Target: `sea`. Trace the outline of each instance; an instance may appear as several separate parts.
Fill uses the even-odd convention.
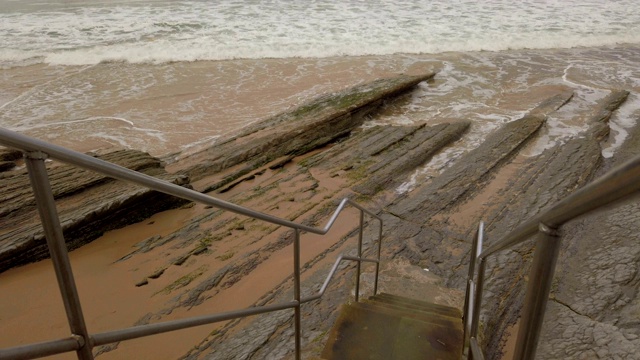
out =
[[[320,95],[384,77],[436,71],[434,81],[422,83],[411,95],[385,105],[380,114],[368,120],[363,127],[381,124],[404,125],[471,120],[470,135],[434,158],[398,191],[406,191],[422,177],[442,168],[458,155],[478,145],[494,128],[519,118],[549,96],[569,88],[574,91],[573,101],[550,116],[535,145],[528,150],[530,157],[578,135],[588,127],[585,119],[595,103],[615,88],[632,91],[628,100],[611,120],[612,135],[603,148],[603,156],[611,157],[640,117],[640,0],[423,0],[221,0],[217,1],[113,0],[0,0],[0,126],[83,152],[125,147],[142,150],[173,161],[202,149],[252,123],[293,108]]]

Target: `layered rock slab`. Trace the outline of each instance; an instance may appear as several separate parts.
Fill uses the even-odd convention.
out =
[[[187,175],[191,170],[198,179],[198,188],[226,190],[223,196],[230,200],[311,225],[322,225],[338,198],[352,194],[354,189],[370,189],[364,184],[378,173],[391,182],[374,181],[381,186],[370,195],[357,197],[370,205],[386,203],[393,207],[411,197],[398,199],[393,189],[397,177],[410,173],[415,166],[429,159],[430,153],[420,157],[418,151],[398,163],[391,160],[398,154],[409,153],[434,136],[427,135],[436,127],[384,127],[353,131],[359,125],[351,125],[353,130],[329,136],[330,147],[311,157],[301,156],[296,152],[275,152],[265,159],[259,154],[245,153],[248,165],[241,161],[235,164],[220,165],[222,169],[210,174],[206,168],[191,167],[189,160],[179,164]],[[152,237],[141,243],[137,250],[121,260],[135,262],[141,254],[160,250],[167,259],[166,267],[145,274],[148,282],[167,280],[162,270],[172,267],[184,267],[187,277],[178,279],[154,296],[166,296],[166,307],[139,320],[140,324],[162,319],[164,315],[180,309],[190,309],[204,302],[217,299],[222,290],[233,290],[235,285],[259,271],[261,264],[275,257],[291,243],[291,235],[280,233],[269,227],[260,228],[254,223],[210,210],[202,213],[180,231],[165,237]],[[411,204],[411,210],[400,218],[390,213],[381,212],[390,233],[388,246],[384,251],[387,258],[406,258],[417,264],[426,264],[431,271],[448,277],[450,286],[459,287],[463,280],[467,232],[447,223],[464,204],[488,187],[496,173],[510,165],[516,154],[537,131],[532,129],[532,134],[521,142],[513,141],[512,150],[492,152],[486,148],[487,160],[475,153],[468,158],[477,160],[487,170],[476,172],[469,169],[456,174],[467,178],[449,189],[441,183],[439,189],[445,189],[440,206]],[[227,327],[209,338],[186,357],[193,358],[209,353],[212,358],[261,358],[286,356],[291,350],[291,313],[281,312],[261,317],[250,327],[256,336],[233,337],[234,329],[243,328],[246,322]],[[589,179],[589,174],[564,182],[559,174],[556,181],[545,184],[544,177],[553,173],[544,170],[559,169],[566,154],[576,154],[579,164],[576,169],[589,165],[591,146],[567,146],[567,153],[560,152],[536,165],[526,163],[522,189],[519,182],[512,182],[515,195],[540,198],[531,209],[522,209],[522,218],[551,202],[554,198],[564,196],[562,191],[553,190],[547,194],[537,191],[549,186],[570,192]],[[323,329],[320,324],[335,317],[336,305],[349,299],[351,264],[340,267],[339,288],[320,301],[304,307],[303,311],[310,324],[302,331],[307,349],[322,341]],[[496,236],[513,226],[507,218],[521,209],[515,202],[514,207],[502,206],[495,212],[489,211],[491,234]],[[255,303],[262,304],[291,299],[289,278],[283,280]],[[354,238],[351,223],[339,234],[340,240],[307,263],[304,269],[341,249],[346,240]],[[492,269],[512,269],[510,264],[525,259],[526,251],[501,257]],[[321,274],[307,272],[304,294],[310,296],[322,280]],[[457,126],[462,132],[453,131],[452,141],[464,135],[464,125],[441,126],[450,130]],[[418,188],[416,194],[435,194],[428,184]],[[254,231],[262,234],[251,241],[246,241]],[[299,202],[314,204],[307,207],[293,206]],[[543,115],[532,113],[530,117],[539,120]],[[502,310],[509,305],[498,299]],[[230,246],[222,244],[221,238],[229,240]],[[301,153],[316,148],[317,144],[306,148]],[[591,162],[591,168],[597,168],[599,162]],[[633,304],[624,311],[633,313]],[[458,176],[450,176],[448,180],[455,181]],[[241,259],[234,265],[229,264],[235,259]],[[506,191],[504,196],[508,198],[512,192]],[[251,133],[257,136],[261,131],[257,130]],[[503,282],[499,287],[511,285]]]
[[[239,134],[223,141],[208,149],[193,155],[176,168],[196,181],[234,167],[236,168],[201,189],[205,191],[215,190],[280,157],[301,155],[323,146],[349,134],[351,130],[361,125],[367,115],[372,113],[381,106],[384,99],[390,99],[410,89],[421,82],[431,79],[435,74],[430,73],[417,76],[401,75],[360,85],[336,94],[330,94],[316,99],[292,111],[275,116],[248,127]],[[187,162],[193,165],[184,166]]]
[[[102,159],[182,185],[188,182],[187,174],[198,180],[205,178],[201,190],[217,189],[262,166],[284,157],[287,161],[296,154],[303,154],[345,135],[361,124],[365,116],[379,107],[384,99],[391,98],[434,76],[429,73],[419,76],[401,76],[376,81],[351,88],[340,93],[323,96],[296,109],[257,123],[211,148],[173,165],[178,174],[172,176],[166,172],[161,161],[141,152],[126,150],[100,155]],[[50,167],[50,176],[53,194],[58,203],[61,221],[70,250],[96,238],[105,231],[144,219],[155,213],[185,203],[183,201],[128,185],[120,185],[101,175],[64,165]],[[0,180],[4,190],[0,214],[4,231],[0,236],[0,271],[22,264],[47,257],[46,245],[35,214],[35,204],[25,170],[3,171]],[[0,168],[7,170],[15,168],[21,153],[13,150],[3,150],[0,154]],[[140,208],[145,201],[154,206]]]
[[[608,132],[608,121],[613,111],[619,107],[629,94],[625,91],[614,91],[595,105],[587,122],[589,128],[580,136],[574,138],[561,145],[547,150],[537,157],[524,159],[520,166],[522,173],[509,184],[509,190],[501,194],[507,201],[485,214],[487,236],[496,240],[522,222],[538,214],[591,181],[602,167],[603,163],[601,141]],[[495,329],[493,335],[487,338],[488,347],[490,356],[497,356],[507,336],[508,328],[515,323],[521,309],[525,282],[514,282],[514,273],[516,279],[523,279],[527,276],[529,263],[532,257],[534,242],[530,241],[519,246],[496,255],[488,260],[488,276],[487,287],[489,295],[486,301],[485,314],[495,314],[487,317],[486,328]],[[575,240],[565,236],[563,243],[568,244],[591,233],[582,229],[575,236]],[[558,262],[559,270],[570,254],[562,251]],[[557,329],[564,328],[567,325],[550,320]],[[498,296],[500,289],[509,289]],[[555,319],[553,315],[546,315],[548,319]],[[562,277],[558,271],[558,278]]]
[[[388,207],[389,211],[401,218],[417,222],[424,221],[445,210],[454,204],[462,202],[466,195],[478,190],[482,185],[487,183],[488,177],[498,168],[509,160],[538,130],[543,125],[547,114],[556,110],[570,100],[573,95],[570,91],[551,97],[539,105],[524,117],[506,124],[488,136],[478,148],[464,155],[430,183],[398,199]]]
[[[287,182],[305,173],[317,182],[317,186],[309,185],[321,198],[318,205],[304,215],[302,222],[309,225],[322,226],[337,204],[337,200],[345,196],[361,196],[353,193],[351,189],[360,185],[372,177],[385,172],[390,182],[379,182],[383,187],[380,191],[385,192],[393,188],[396,181],[410,174],[418,164],[426,162],[431,156],[463,135],[469,125],[468,121],[432,126],[423,125],[408,127],[381,126],[355,131],[349,136],[315,154],[294,160],[292,164],[278,170],[285,177],[278,181],[278,189],[289,188]],[[266,358],[281,357],[291,352],[290,341],[273,340],[291,337],[291,312],[284,312],[262,315],[249,325],[246,320],[237,320],[206,340],[185,357],[190,359],[205,355],[209,358]],[[326,319],[335,319],[339,305],[349,297],[349,289],[334,283],[335,288],[320,300],[303,306],[305,320],[304,343],[312,347],[317,345],[326,333],[322,328]],[[350,248],[349,241],[355,241],[357,224],[352,222],[338,240],[304,265],[303,272],[305,278],[304,295],[313,295],[321,284],[326,273],[311,267],[327,258],[334,258],[339,251]],[[258,301],[256,305],[261,305],[290,300],[291,279],[288,275],[283,282]],[[263,204],[271,204],[270,200],[278,198],[277,193],[272,190],[254,197],[250,191],[242,195]],[[336,281],[343,284],[353,269],[353,264],[346,263],[339,266],[340,272]],[[376,226],[368,226],[365,238],[365,249],[373,249]],[[257,169],[255,174],[250,174],[245,181],[255,186],[257,180],[269,174],[269,170]],[[240,327],[247,329],[256,336],[241,337],[234,336],[235,330]],[[227,191],[232,192],[244,186],[242,181]],[[282,210],[283,201],[279,201],[277,210],[270,205],[266,207],[277,211]],[[260,250],[261,256],[267,256],[269,252]],[[397,154],[411,154],[405,157],[398,157]],[[260,185],[255,188],[263,189],[265,185]],[[423,153],[414,149],[423,149]],[[287,242],[291,241],[290,233]]]
[[[233,202],[250,205],[255,204],[270,209],[271,213],[284,211],[290,195],[280,189],[296,188],[295,181],[302,179],[311,180],[301,194],[313,191],[307,197],[309,203],[318,203],[303,213],[294,217],[289,213],[282,216],[313,226],[322,226],[337,204],[336,200],[351,195],[350,186],[356,186],[367,179],[368,172],[361,170],[370,168],[372,160],[375,164],[384,163],[396,169],[402,167],[403,161],[393,162],[391,154],[413,148],[422,143],[432,144],[428,139],[446,134],[446,138],[453,141],[463,134],[469,124],[460,122],[454,126],[441,125],[431,127],[423,125],[409,128],[388,126],[375,127],[360,131],[323,152],[301,159],[275,172],[260,168],[255,171],[260,175],[251,176],[243,182],[251,182],[254,187],[236,193],[245,185],[241,181],[224,193],[234,193]],[[265,343],[265,339],[274,336],[283,336],[290,333],[287,328],[292,314],[286,312],[263,315],[250,325],[252,336],[238,338],[233,336],[234,326],[226,327],[202,343],[198,349],[189,354],[188,359],[210,351],[211,358],[245,358],[267,356],[290,352],[291,348],[285,344]],[[257,241],[264,244],[230,264],[226,265],[202,280],[187,293],[177,295],[176,299],[193,299],[196,294],[213,296],[249,275],[246,269],[260,271],[259,266],[270,258],[278,250],[290,245],[293,239],[290,232],[284,232],[276,238],[276,233],[256,233]],[[323,273],[309,272],[311,266],[327,257],[331,257],[349,241],[354,242],[357,224],[351,223],[334,243],[304,265],[303,272],[307,278],[305,294],[310,296],[322,281]],[[339,304],[347,298],[349,290],[325,295],[322,300],[304,307],[307,318],[323,317],[337,309]],[[258,305],[287,300],[291,290],[290,275],[283,282],[263,298],[258,301]],[[167,313],[171,313],[178,306],[193,306],[193,302],[180,300],[159,313],[153,315],[144,321],[156,319]],[[214,237],[231,231],[235,222],[211,232]],[[341,277],[352,271],[352,264],[344,264],[341,268]],[[370,242],[376,235],[368,233],[365,248],[368,249],[374,245]],[[305,338],[312,343],[315,331],[306,332]],[[358,143],[371,143],[372,147],[350,146]],[[248,229],[253,227],[253,221],[246,221],[243,226]],[[436,151],[449,143],[445,141],[432,150]],[[216,253],[216,243],[210,246],[211,255]],[[242,327],[242,319],[233,324]],[[430,158],[430,153],[425,153],[424,160]],[[405,173],[414,168],[407,166]],[[224,276],[222,282],[218,280],[220,275]],[[199,259],[209,253],[201,253]],[[408,158],[407,163],[411,164],[412,160]],[[295,200],[300,199],[300,192]]]
[[[100,174],[71,166],[48,162],[47,166],[49,179],[68,249],[74,249],[97,238],[106,231],[142,220],[157,212],[185,204],[182,200],[146,189],[116,181]],[[4,189],[0,211],[0,271],[48,257],[48,251],[42,227],[40,223],[34,198],[26,169],[1,172],[0,177],[0,186]],[[96,157],[179,185],[188,185],[188,180],[185,176],[167,174],[160,160],[142,152],[131,150],[122,150],[104,154]]]
[[[400,255],[429,268],[447,279],[450,286],[464,288],[469,247],[468,243],[473,235],[474,227],[461,227],[457,220],[464,219],[465,224],[476,224],[483,219],[486,224],[486,241],[490,244],[506,234],[520,223],[529,219],[586,184],[596,175],[603,165],[600,141],[608,132],[607,121],[613,112],[624,100],[628,93],[623,91],[614,91],[595,105],[587,122],[590,126],[584,133],[558,146],[553,147],[536,156],[517,155],[506,161],[501,170],[497,171],[481,191],[473,191],[471,195],[443,211],[439,211],[431,205],[419,205],[423,215],[433,215],[427,221],[432,228],[421,231],[409,239]],[[532,241],[488,258],[486,291],[482,315],[487,336],[484,341],[487,357],[498,357],[502,351],[502,347],[518,317],[522,304],[524,286],[532,254]],[[569,331],[571,321],[555,321],[561,314],[550,311],[548,326],[554,329],[548,340],[560,339],[562,332]],[[540,358],[551,358],[569,356],[587,356],[587,353],[574,352],[577,346],[556,346],[557,352],[549,352],[542,347]],[[615,334],[611,333],[609,338],[621,339],[635,336],[624,329]],[[598,232],[581,228],[575,235],[576,242],[587,233],[594,234]],[[581,347],[595,347],[595,342],[585,344],[577,340]],[[628,236],[619,231],[616,235],[623,239]],[[599,298],[603,293],[602,289],[594,292]],[[595,324],[589,321],[577,321],[583,324]],[[562,253],[560,263],[569,253]],[[470,212],[468,207],[475,207],[476,211]],[[613,329],[608,324],[601,329]],[[593,274],[592,267],[585,272]],[[564,240],[570,242],[573,235]],[[571,348],[570,353],[561,352]]]

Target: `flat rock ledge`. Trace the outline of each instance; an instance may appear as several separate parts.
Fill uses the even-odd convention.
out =
[[[390,100],[414,87],[419,83],[433,78],[435,72],[417,76],[402,75],[391,78],[382,79],[356,86],[344,91],[320,97],[309,102],[292,111],[283,113],[248,127],[239,134],[222,141],[212,147],[190,156],[171,168],[189,176],[196,185],[198,180],[211,175],[224,174],[215,181],[208,181],[207,187],[196,187],[205,192],[218,189],[245,175],[261,166],[283,157],[290,158],[308,153],[349,135],[351,131],[361,125],[367,116],[375,112],[386,100]]]

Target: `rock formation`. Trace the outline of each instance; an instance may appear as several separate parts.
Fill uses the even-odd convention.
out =
[[[617,90],[594,106],[586,133],[534,156],[525,156],[523,151],[536,136],[548,116],[571,100],[572,92],[567,89],[552,94],[526,115],[495,130],[479,146],[457,157],[437,176],[402,194],[395,189],[422,165],[465,136],[473,121],[457,120],[436,125],[360,127],[365,116],[373,116],[384,101],[402,100],[402,94],[435,74],[384,79],[320,98],[299,108],[255,124],[201,152],[168,164],[166,174],[159,160],[131,150],[101,155],[106,160],[184,185],[188,176],[193,188],[231,202],[311,226],[323,226],[341,198],[351,197],[369,208],[375,208],[384,221],[383,276],[397,277],[381,281],[389,288],[400,289],[398,277],[416,279],[447,302],[458,306],[465,284],[471,237],[479,220],[486,221],[488,244],[498,239],[520,224],[590,181],[595,176],[637,152],[640,137],[637,130],[613,159],[602,159],[600,141],[608,135],[608,119],[629,93]],[[154,304],[149,313],[132,322],[137,325],[160,321],[177,312],[231,303],[237,308],[287,301],[292,297],[291,269],[279,265],[291,257],[292,231],[201,205],[183,204],[194,216],[169,235],[148,237],[117,262],[130,263],[137,278],[129,285],[143,291],[153,287]],[[541,358],[612,356],[632,356],[640,344],[638,321],[638,266],[640,247],[636,205],[626,205],[611,213],[599,214],[566,226],[564,244],[539,354]],[[148,214],[181,204],[175,200],[56,163],[50,173],[67,239],[72,248],[91,240],[107,229],[122,225],[115,215],[136,213],[128,221],[143,219]],[[253,318],[230,321],[205,338],[183,358],[237,359],[286,357],[293,351],[292,311],[281,311]],[[518,317],[533,244],[528,242],[490,258],[486,296],[483,309],[483,345],[488,358],[498,358]],[[3,232],[0,236],[0,271],[46,255],[24,169],[16,169],[0,174],[6,192],[1,210]],[[303,296],[317,293],[332,260],[341,252],[354,253],[357,212],[345,209],[345,217],[327,237],[321,239],[303,233]],[[341,304],[350,299],[355,264],[343,263],[335,280],[323,298],[303,305],[303,347],[307,358],[318,355]],[[365,252],[375,252],[376,223],[369,220],[365,233]],[[370,291],[371,268],[363,276],[363,297]],[[149,257],[164,259],[159,267],[140,260]],[[118,343],[99,349],[102,353],[117,349]],[[142,205],[153,200],[153,208]],[[264,268],[276,272],[265,275]]]

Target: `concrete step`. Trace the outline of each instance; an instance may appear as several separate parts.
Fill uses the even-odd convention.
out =
[[[372,302],[344,305],[342,311],[331,332],[322,354],[322,359],[377,360],[387,360],[438,359],[447,360],[460,359],[462,351],[462,322],[458,319],[432,312],[427,312],[374,301]],[[430,304],[424,303],[423,308],[431,309]]]
[[[369,300],[370,300],[385,304],[388,304],[396,306],[428,312],[437,313],[442,315],[460,319],[463,315],[459,309],[443,305],[425,302],[421,301],[384,293],[383,293],[370,297]]]
[[[376,302],[358,302],[350,305],[354,306],[391,315],[410,318],[439,325],[452,327],[461,326],[461,319],[453,317],[447,316],[432,312],[426,312],[418,310],[400,307],[388,304]]]

